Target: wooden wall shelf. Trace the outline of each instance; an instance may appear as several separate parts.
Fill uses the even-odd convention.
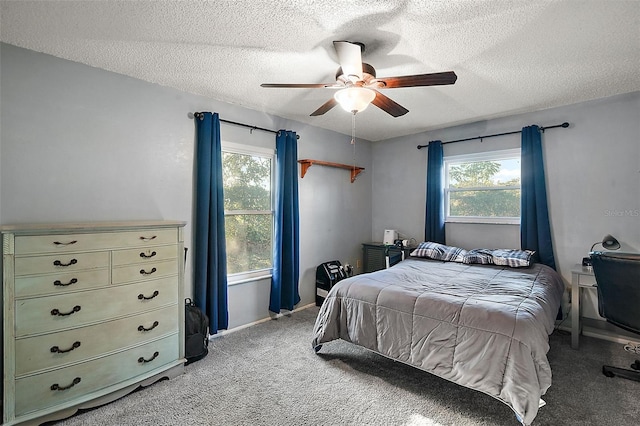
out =
[[[301,165],[301,178],[305,178],[304,177],[309,167],[314,164],[350,170],[351,174],[351,183],[353,183],[360,172],[361,173],[365,168],[356,166],[338,163],[328,162],[319,160],[307,159],[297,160]]]

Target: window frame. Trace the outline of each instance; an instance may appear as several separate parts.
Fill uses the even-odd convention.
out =
[[[224,210],[225,219],[229,215],[243,215],[250,214],[263,215],[270,214],[272,224],[271,229],[272,233],[271,238],[272,248],[272,267],[230,274],[227,274],[227,285],[240,284],[264,279],[271,278],[273,269],[273,246],[275,239],[275,212],[274,208],[275,202],[274,190],[275,186],[275,149],[268,148],[225,141],[221,141],[221,148],[222,154],[227,153],[246,155],[269,158],[271,162],[270,202],[271,210]]]
[[[491,187],[451,188],[449,172],[451,166],[463,163],[489,161],[497,161],[515,159],[521,160],[521,148],[515,148],[511,149],[445,156],[443,165],[444,193],[445,223],[467,223],[490,224],[502,224],[519,225],[522,217],[502,217],[480,216],[450,216],[450,193],[455,192],[486,190],[519,190],[522,196],[521,185],[515,186]]]

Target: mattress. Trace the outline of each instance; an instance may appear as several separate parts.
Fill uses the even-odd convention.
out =
[[[471,265],[414,258],[410,258],[389,269],[355,276],[341,281],[332,288],[320,309],[314,328],[312,346],[318,351],[323,343],[338,339],[345,340],[469,388],[486,393],[511,407],[520,422],[528,426],[536,416],[542,396],[551,385],[552,372],[546,355],[549,349],[548,336],[552,332],[564,289],[563,280],[553,269],[537,263],[527,268],[513,268],[490,265]]]

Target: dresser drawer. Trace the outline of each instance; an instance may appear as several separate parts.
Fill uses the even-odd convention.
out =
[[[150,229],[134,231],[94,233],[81,233],[20,236],[15,236],[15,255],[38,253],[61,253],[75,251],[89,251],[123,247],[142,247],[178,243],[178,230],[169,228],[167,229]]]
[[[169,277],[160,279],[96,290],[28,299],[20,299],[15,301],[15,329],[17,337],[78,327],[114,318],[138,313],[176,303],[178,298],[177,277]]]
[[[143,343],[161,336],[178,332],[178,304],[135,316],[65,331],[16,340],[16,377],[32,372],[53,367],[67,365],[121,349]],[[117,335],[117,339],[111,338]]]
[[[62,294],[70,291],[83,290],[109,285],[109,269],[93,269],[95,270],[62,272],[54,274],[16,277],[15,282],[15,297],[18,298],[30,296],[54,294]]]
[[[114,266],[119,266],[140,263],[152,263],[161,260],[176,259],[178,249],[176,245],[170,245],[168,246],[158,246],[114,251],[112,254],[112,261]]]
[[[112,271],[112,283],[116,284],[121,283],[133,282],[172,275],[176,275],[178,272],[177,260],[174,258],[173,260],[163,261],[158,261],[131,265],[118,267],[114,267]]]
[[[68,254],[63,254],[47,256],[37,256],[15,257],[15,276],[32,275],[43,273],[65,272],[101,268],[105,268],[109,266],[109,252],[103,252],[78,253]]]
[[[48,407],[64,403],[105,387],[110,386],[146,373],[177,360],[179,356],[179,335],[175,334],[147,344],[101,358],[45,373],[25,377],[15,380],[15,411],[17,416]]]

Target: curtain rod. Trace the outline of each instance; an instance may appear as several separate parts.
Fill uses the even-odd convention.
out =
[[[248,128],[252,130],[251,131],[255,130],[259,130],[269,132],[276,134],[280,132],[269,129],[256,126],[228,120],[222,119],[218,119],[222,122]],[[197,118],[203,113],[200,112],[196,112],[192,115]],[[299,139],[300,137],[297,133],[295,138]]]
[[[472,140],[488,138],[513,134],[517,134],[523,132],[520,130],[514,131],[496,134],[487,135],[456,140],[450,141],[442,142],[442,144],[453,143]],[[540,127],[540,130],[543,132],[548,129],[559,128],[566,128],[570,125],[567,121],[561,124],[543,127]],[[418,145],[416,149],[420,149],[428,146],[428,143],[424,145]],[[434,142],[433,140],[429,142]]]

